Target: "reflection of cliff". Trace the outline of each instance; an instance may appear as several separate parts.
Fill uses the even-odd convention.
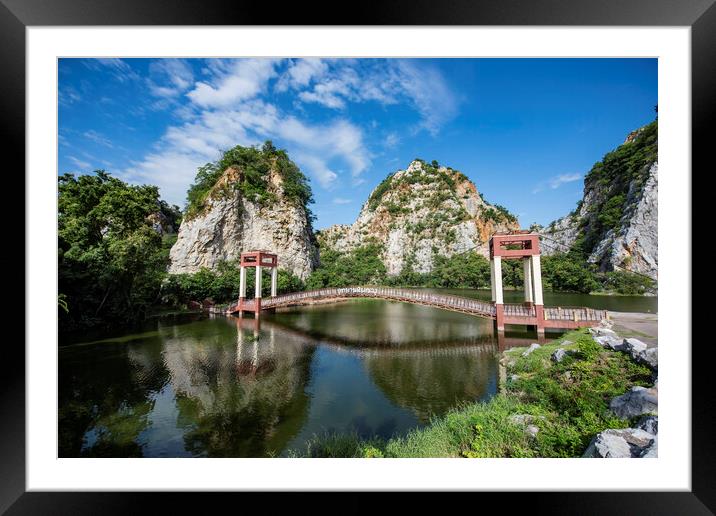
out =
[[[90,456],[117,457],[139,457],[144,454],[138,437],[149,425],[148,416],[154,406],[152,393],[158,391],[168,378],[165,368],[156,366],[152,357],[159,355],[161,348],[158,339],[150,339],[142,344],[144,360],[135,360],[133,346],[105,344],[61,348],[59,364],[58,429],[59,434],[58,453],[59,457]]]
[[[170,372],[171,383],[175,393],[178,413],[178,426],[184,429],[185,448],[196,455],[241,457],[264,456],[274,451],[280,451],[286,443],[302,426],[309,401],[304,391],[309,379],[309,367],[313,352],[310,340],[281,332],[275,328],[260,329],[252,327],[253,320],[227,319],[235,333],[230,345],[225,338],[217,342],[180,339],[166,342],[163,361]]]
[[[495,355],[496,348],[492,345],[468,346],[431,348],[426,350],[392,351],[374,351],[362,353],[366,368],[374,382],[391,401],[400,406],[411,409],[422,423],[427,423],[432,415],[439,415],[462,401],[476,401],[495,394],[497,386],[495,381],[497,366]]]

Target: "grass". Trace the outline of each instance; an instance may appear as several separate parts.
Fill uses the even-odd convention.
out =
[[[636,385],[650,386],[651,373],[648,368],[634,363],[627,355],[603,349],[594,341],[586,330],[577,330],[567,334],[557,341],[544,346],[523,357],[524,348],[514,348],[505,352],[502,362],[506,365],[508,381],[503,392],[486,402],[464,404],[454,408],[442,417],[434,418],[428,426],[410,431],[407,435],[387,439],[361,439],[355,434],[326,434],[313,436],[303,452],[294,450],[288,454],[295,457],[351,457],[355,458],[410,457],[580,457],[594,434],[609,428],[624,428],[635,422],[615,417],[608,409],[609,400]],[[559,365],[550,361],[551,354],[560,347],[571,352]],[[525,431],[525,424],[535,425],[539,431],[533,436]],[[529,421],[522,423],[514,419],[515,415],[527,416]]]

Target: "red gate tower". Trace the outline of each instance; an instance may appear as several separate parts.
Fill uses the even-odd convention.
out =
[[[248,251],[240,254],[240,291],[237,309],[241,315],[243,311],[252,311],[258,315],[261,309],[262,285],[262,267],[266,267],[271,268],[271,297],[275,297],[277,293],[277,266],[278,264],[277,255],[262,250]],[[246,269],[249,267],[255,267],[255,293],[253,302],[246,302]]]
[[[528,311],[525,317],[516,318],[511,322],[524,321],[529,325],[536,326],[538,334],[544,334],[544,311],[539,244],[539,235],[528,231],[521,231],[513,233],[495,233],[491,238],[489,244],[490,251],[492,300],[495,304],[496,314],[496,327],[499,332],[503,332],[506,320],[502,284],[502,259],[522,259],[524,272],[524,304]]]

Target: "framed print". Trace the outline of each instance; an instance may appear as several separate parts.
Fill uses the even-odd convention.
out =
[[[238,13],[212,2],[168,7],[166,3],[88,4],[2,1],[2,60],[6,73],[3,118],[7,140],[24,166],[26,199],[26,348],[8,350],[3,391],[2,508],[9,513],[127,511],[139,491],[532,491],[522,504],[566,512],[577,504],[587,512],[708,513],[714,509],[714,470],[707,346],[692,346],[691,181],[708,157],[705,132],[713,117],[715,9],[710,1],[661,6],[636,1],[625,3],[457,3],[451,6],[379,4],[370,16],[360,9],[349,23],[319,25],[295,6],[269,16],[253,5]]]

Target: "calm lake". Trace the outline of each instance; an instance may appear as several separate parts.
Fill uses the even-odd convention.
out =
[[[153,319],[139,329],[97,339],[75,337],[59,347],[59,456],[154,457],[261,457],[286,455],[289,450],[300,450],[314,434],[332,431],[389,437],[428,423],[432,415],[439,415],[462,402],[488,399],[498,391],[498,352],[506,346],[527,345],[537,339],[528,333],[510,332],[498,343],[491,321],[464,314],[394,302],[365,299],[327,305],[287,309],[256,319],[198,315],[185,315]],[[586,306],[620,311],[657,312],[657,297],[595,296],[545,292],[546,306]],[[489,300],[489,291],[439,290]],[[521,292],[505,291],[505,302],[520,302]],[[558,335],[548,333],[547,340]]]

